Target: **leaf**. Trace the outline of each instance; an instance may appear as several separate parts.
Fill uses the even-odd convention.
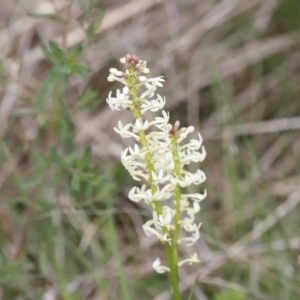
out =
[[[40,107],[44,105],[46,105],[45,104],[53,92],[55,88],[60,81],[61,80],[61,76],[57,73],[52,70],[53,71],[49,71],[49,72],[47,75],[43,85],[37,96],[37,105]]]
[[[41,45],[41,48],[43,52],[47,59],[48,58],[53,64],[57,65],[61,64],[61,62],[60,58],[59,58],[49,50],[47,46],[43,45]]]
[[[232,289],[227,289],[214,297],[214,300],[246,300],[246,294],[240,291]]]
[[[91,70],[87,67],[80,65],[75,65],[71,67],[72,73],[75,74],[76,74],[80,76],[85,77],[89,74]]]
[[[86,87],[85,87],[77,103],[79,109],[88,109],[93,110],[102,102],[98,101],[99,96],[98,91],[92,89],[92,88],[88,86]]]
[[[79,191],[80,189],[80,178],[78,174],[73,174],[71,182],[71,189],[75,191]]]
[[[96,7],[98,7],[102,4],[102,0],[90,0],[89,3],[88,9],[90,10]]]
[[[76,46],[69,51],[66,56],[67,56],[67,59],[68,63],[72,64],[75,63],[82,54],[83,50],[83,46],[80,44]]]
[[[29,115],[34,114],[38,114],[42,111],[39,108],[35,107],[24,107],[26,108],[21,108],[12,110],[11,115],[12,116]]]
[[[70,167],[68,163],[59,156],[55,149],[52,149],[51,151],[50,158],[57,164],[62,168],[65,169],[69,169],[69,167]]]
[[[192,300],[193,293],[199,278],[200,274],[199,272],[195,279],[189,295],[188,300]]]
[[[58,73],[69,75],[73,74],[72,73],[72,67],[68,66],[64,64],[59,65],[61,66],[56,66],[54,69],[55,72]]]
[[[46,104],[48,100],[53,92],[58,83],[60,82],[61,78],[60,74],[59,74],[53,70],[47,74],[46,79],[45,79],[41,89],[40,90],[37,96],[37,106],[40,107]]]
[[[58,44],[52,41],[49,42],[49,47],[51,51],[58,59],[63,60],[64,58],[65,53],[63,51],[58,45]]]
[[[88,147],[85,151],[85,152],[83,156],[78,165],[78,167],[80,170],[84,170],[84,168],[86,168],[90,162],[92,157],[92,152],[90,147]]]
[[[56,13],[45,14],[41,14],[32,12],[30,13],[27,14],[27,15],[33,18],[41,18],[48,19],[52,20],[63,21],[63,19],[61,15]]]

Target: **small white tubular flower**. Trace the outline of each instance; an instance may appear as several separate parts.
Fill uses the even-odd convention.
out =
[[[157,175],[155,172],[152,172],[152,182],[155,184],[162,184],[169,180],[169,179],[171,175],[165,175],[164,177],[164,173],[161,169]]]
[[[123,93],[118,89],[117,88],[116,97],[112,97],[112,93],[110,92],[107,99],[106,100],[108,104],[112,110],[119,110],[129,108],[132,103],[132,101],[130,101],[128,95],[127,95]]]
[[[167,227],[171,225],[172,220],[175,214],[175,210],[167,206],[164,206],[163,209],[163,211],[161,215],[157,216],[157,213],[156,216],[153,218],[156,219],[156,224],[162,227],[167,226]]]
[[[151,227],[155,222],[153,220],[149,220],[143,225],[143,229],[146,235],[149,236],[153,235],[157,237],[160,241],[164,243],[166,242],[170,243],[171,242],[171,238],[168,235],[158,231],[158,230]]]
[[[193,194],[184,194],[181,196],[191,198],[193,201],[200,202],[206,198],[207,194],[206,190],[204,190],[204,194],[197,193]]]
[[[143,121],[138,119],[137,119],[135,123],[132,127],[133,128],[133,132],[137,133],[138,132],[142,130],[144,130],[144,131],[148,129],[151,125],[147,119],[143,124]]]
[[[199,263],[200,261],[197,256],[197,253],[194,253],[190,258],[183,260],[178,263],[178,265],[180,268],[183,264],[188,263],[191,265],[193,263]]]
[[[154,269],[155,269],[157,273],[161,273],[170,272],[170,269],[168,267],[161,265],[161,263],[160,258],[157,258],[153,263],[153,265],[152,265]]]
[[[137,135],[130,131],[129,130],[132,126],[132,124],[128,124],[123,127],[122,122],[120,121],[118,121],[118,127],[115,127],[114,130],[124,138],[128,138],[132,137],[136,139],[135,140],[139,141],[139,137]]]
[[[146,191],[145,192],[145,200],[147,203],[151,203],[155,201],[160,201],[167,200],[172,196],[172,192],[168,191],[168,186],[165,186],[162,190],[158,189],[155,193],[152,193],[151,189],[149,189]]]
[[[141,106],[141,113],[143,114],[147,111],[149,110],[153,112],[155,112],[162,109],[165,105],[165,96],[164,98],[161,96],[157,94],[157,99],[155,100],[148,101],[148,103],[142,103]]]
[[[136,158],[143,159],[147,152],[143,150],[142,151],[136,143],[133,148],[129,147],[129,149],[128,147],[130,155]]]
[[[199,261],[196,254],[178,262],[178,251],[177,246],[182,243],[186,246],[193,246],[199,238],[200,234],[199,230],[201,225],[197,220],[197,215],[200,210],[200,203],[207,195],[206,190],[202,193],[184,193],[182,190],[192,185],[201,185],[206,179],[205,173],[199,168],[194,174],[187,170],[186,166],[193,163],[200,163],[206,158],[206,153],[201,135],[195,139],[185,140],[194,130],[194,126],[180,127],[179,120],[173,125],[169,124],[170,120],[170,112],[163,110],[167,100],[157,93],[157,89],[163,86],[165,79],[161,76],[153,78],[147,77],[150,71],[147,67],[147,62],[142,60],[137,55],[127,55],[119,60],[124,67],[124,71],[111,67],[108,81],[112,82],[117,81],[124,85],[121,89],[117,89],[114,95],[110,92],[106,100],[111,110],[130,110],[135,118],[135,122],[123,125],[120,120],[114,129],[122,138],[133,138],[135,142],[134,146],[129,146],[121,152],[121,162],[135,181],[141,181],[141,187],[135,186],[129,191],[128,198],[132,201],[137,203],[143,201],[153,208],[152,218],[143,225],[143,230],[147,236],[154,236],[163,243],[168,243],[172,248],[172,255],[171,260],[179,267],[187,263],[191,264]],[[153,268],[159,273],[170,272],[169,268],[161,265],[159,257],[153,264]],[[162,111],[149,120],[145,119],[145,113]]]
[[[140,97],[140,98],[145,100],[146,97],[150,97],[149,98],[153,97],[155,92],[157,89],[156,85],[153,83],[145,83],[145,85],[144,85],[146,89],[146,90]]]
[[[168,152],[164,154],[157,158],[157,160],[154,165],[156,170],[163,170],[169,172],[173,170],[175,166],[173,158],[172,153]]]
[[[143,199],[145,198],[144,194],[146,190],[146,186],[144,183],[141,188],[135,187],[133,187],[130,191],[128,195],[129,199],[135,202],[139,202]]]
[[[147,79],[147,82],[151,82],[152,83],[156,86],[163,87],[163,86],[162,82],[166,82],[165,81],[163,78],[163,76],[158,76],[160,77],[152,78]]]

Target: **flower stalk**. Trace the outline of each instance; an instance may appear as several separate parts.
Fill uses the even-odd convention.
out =
[[[200,185],[206,178],[204,172],[199,169],[193,174],[185,170],[185,166],[193,162],[197,163],[203,161],[206,155],[200,134],[198,139],[193,139],[185,144],[181,144],[190,132],[194,132],[194,127],[179,128],[179,120],[173,125],[169,124],[169,113],[164,110],[165,98],[156,93],[157,87],[161,87],[164,80],[161,76],[154,78],[148,78],[143,74],[147,74],[151,71],[147,68],[147,63],[135,55],[128,55],[119,60],[125,67],[125,72],[112,68],[108,77],[108,81],[118,81],[124,85],[122,91],[118,89],[114,98],[110,92],[106,102],[114,110],[130,109],[136,121],[124,126],[120,120],[118,123],[118,127],[114,130],[124,138],[134,138],[136,142],[135,146],[126,148],[121,154],[122,163],[136,181],[141,181],[145,183],[140,187],[134,186],[129,193],[129,198],[135,202],[144,201],[152,207],[153,211],[152,219],[148,220],[143,226],[146,235],[155,237],[165,244],[168,262],[168,266],[161,265],[160,257],[153,262],[153,268],[159,273],[170,272],[170,277],[174,300],[180,300],[179,279],[178,268],[187,263],[191,264],[199,261],[196,253],[189,258],[179,261],[179,244],[184,242],[187,246],[191,246],[199,239],[199,229],[202,224],[195,224],[195,216],[201,209],[199,203],[206,197],[206,193],[184,194],[184,189],[192,184]],[[146,112],[156,112],[162,110],[162,116],[156,116],[151,122],[143,117]]]

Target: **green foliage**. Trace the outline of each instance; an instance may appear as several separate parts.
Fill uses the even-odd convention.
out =
[[[86,86],[88,87],[85,87],[81,95],[78,100],[78,109],[86,109],[92,111],[99,107],[99,105],[101,102],[99,99],[99,93],[91,88],[92,87]]]
[[[85,29],[85,33],[89,41],[90,40],[91,40],[97,32],[102,22],[103,18],[105,14],[105,10],[102,7],[102,0],[90,0],[86,10],[86,14],[89,16],[89,20],[90,20],[88,25]]]
[[[57,13],[43,14],[36,13],[32,12],[28,13],[27,15],[30,17],[38,19],[48,19],[56,21],[63,21],[63,19],[61,15]]]
[[[213,299],[214,300],[245,300],[247,299],[247,295],[246,294],[241,292],[237,290],[229,289],[226,290],[216,295]]]
[[[82,56],[83,48],[81,44],[79,44],[69,51],[65,53],[59,46],[56,42],[50,41],[47,48],[46,44],[41,46],[44,54],[54,65],[53,71],[58,74],[73,75],[78,75],[83,77],[87,76],[90,72],[90,68],[87,67],[78,63],[78,59]]]
[[[0,58],[0,86],[6,85],[8,82],[8,81],[5,77],[5,69],[2,61]]]

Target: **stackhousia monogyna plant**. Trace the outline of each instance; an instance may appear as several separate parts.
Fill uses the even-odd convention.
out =
[[[178,268],[187,263],[191,264],[198,262],[197,253],[188,258],[179,260],[178,245],[182,243],[190,247],[199,239],[199,229],[201,225],[195,222],[195,216],[200,210],[199,203],[206,197],[206,193],[185,193],[186,188],[193,184],[198,185],[204,182],[206,177],[203,171],[199,169],[194,173],[189,172],[185,167],[193,162],[197,163],[202,162],[207,154],[202,144],[202,139],[199,133],[197,139],[192,139],[186,143],[182,142],[187,138],[188,134],[194,131],[194,127],[180,128],[179,120],[173,125],[169,124],[169,112],[163,110],[165,103],[165,98],[156,93],[157,87],[163,87],[164,77],[149,78],[145,76],[151,71],[147,68],[147,62],[142,60],[137,55],[128,55],[119,60],[126,67],[124,72],[111,67],[108,81],[118,81],[124,85],[122,90],[117,89],[115,97],[110,91],[107,102],[112,110],[131,110],[135,119],[135,123],[123,125],[121,121],[118,121],[118,127],[114,130],[124,138],[133,138],[136,143],[133,147],[126,148],[121,154],[122,163],[135,180],[141,182],[141,186],[134,186],[129,193],[129,198],[135,202],[144,201],[151,206],[153,210],[152,219],[147,221],[143,226],[146,235],[155,237],[165,244],[168,261],[167,265],[162,265],[159,257],[153,263],[153,268],[159,273],[169,272],[172,286],[174,299],[181,299],[179,288]],[[145,118],[145,112],[156,112],[162,110],[161,114],[150,121]]]

